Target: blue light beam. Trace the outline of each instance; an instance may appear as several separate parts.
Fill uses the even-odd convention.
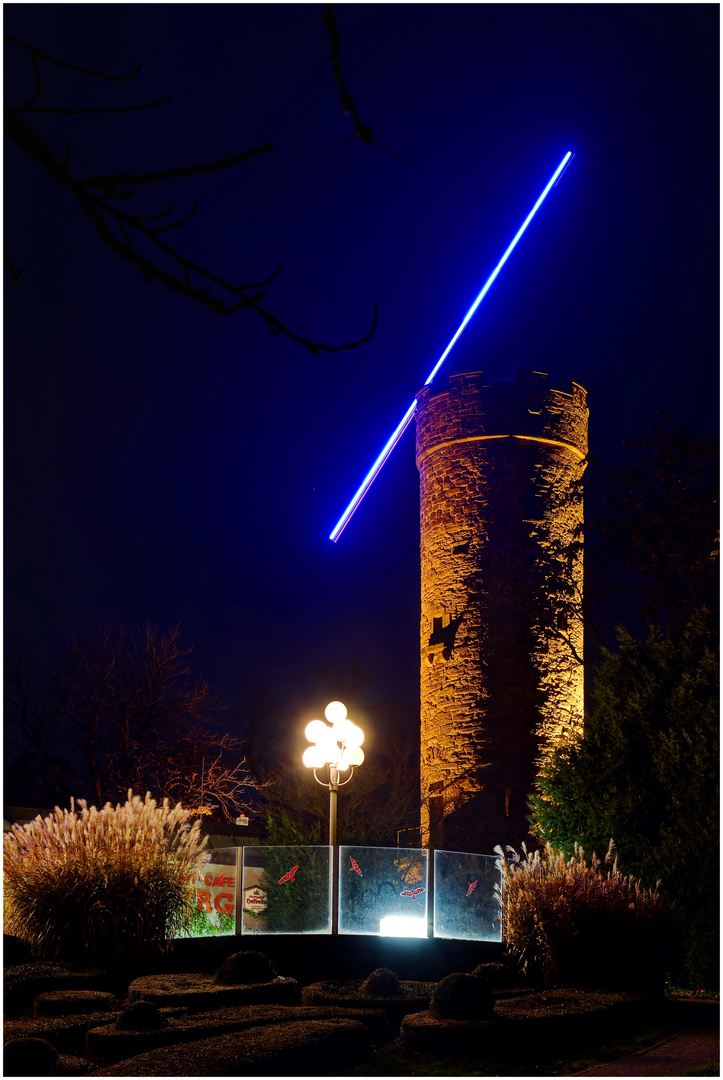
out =
[[[451,351],[534,216],[549,192],[567,166],[572,156],[572,152],[568,151],[557,168],[495,268],[464,317],[459,327],[424,383],[425,386],[430,384]],[[329,539],[336,542],[371,486],[371,485],[409,425],[416,409],[417,402],[415,398],[397,427],[390,437],[331,533]]]

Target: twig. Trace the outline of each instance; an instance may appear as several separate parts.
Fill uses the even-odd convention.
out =
[[[373,135],[371,126],[363,123],[357,109],[351,94],[344,81],[339,60],[341,42],[336,22],[332,4],[325,4],[322,20],[329,33],[330,41],[332,69],[339,89],[345,113],[354,119],[355,137],[378,146],[391,156],[400,161],[408,160],[400,157],[378,141]]]
[[[5,39],[26,50],[36,57],[59,68],[70,69],[86,76],[114,82],[132,79],[143,73],[144,69],[139,68],[129,73],[115,76],[85,68],[72,62],[62,61],[42,52],[35,47],[10,34],[3,34]]]
[[[52,106],[44,106],[34,107],[27,105],[16,107],[16,111],[22,111],[39,114],[83,115],[95,113],[113,113],[138,111],[150,108],[169,102],[171,98],[169,94],[156,100],[133,105],[117,106],[92,106],[76,109]]]
[[[8,256],[4,246],[3,248],[3,254],[4,264],[7,268],[13,281],[19,284],[24,272],[22,267],[15,268]]]
[[[113,174],[82,178],[78,178],[75,182],[85,187],[100,187],[106,194],[120,184],[137,186],[171,178],[183,177],[221,170],[241,163],[267,153],[274,149],[274,143],[260,145],[240,154],[229,153],[223,158],[211,162],[141,174]]]

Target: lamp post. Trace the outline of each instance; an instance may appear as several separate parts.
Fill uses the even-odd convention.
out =
[[[348,719],[346,706],[341,701],[332,701],[326,706],[325,715],[332,727],[319,720],[310,721],[305,730],[306,738],[313,744],[306,749],[302,759],[305,766],[313,770],[316,781],[329,789],[330,797],[329,828],[329,842],[333,855],[332,916],[332,933],[338,933],[338,898],[337,887],[338,871],[337,824],[337,801],[338,789],[350,781],[355,768],[364,762],[364,753],[361,747],[364,737],[364,731]],[[321,780],[317,774],[317,769],[328,766],[328,781]],[[340,781],[340,775],[348,770],[350,775],[345,779]]]

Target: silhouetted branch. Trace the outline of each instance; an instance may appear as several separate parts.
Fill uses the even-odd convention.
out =
[[[119,184],[137,186],[167,179],[195,175],[206,172],[219,171],[244,162],[274,149],[274,145],[270,143],[260,145],[240,154],[228,153],[224,158],[202,164],[139,174],[113,174],[84,178],[78,178],[77,182],[86,188],[99,187],[107,194],[111,194]]]
[[[31,98],[21,106],[17,107],[25,109],[30,107],[38,98],[41,88],[41,80],[39,68],[37,61],[37,57],[33,54],[32,59],[33,69],[35,77],[35,89]]]
[[[201,304],[213,313],[230,314],[249,307],[263,318],[269,330],[275,335],[281,334],[302,345],[312,353],[342,351],[367,342],[375,332],[377,319],[376,307],[371,329],[358,340],[337,347],[312,341],[295,334],[279,318],[260,305],[263,294],[256,291],[277,277],[280,268],[259,284],[237,286],[190,260],[162,239],[161,234],[176,228],[188,221],[197,210],[198,200],[187,215],[174,222],[154,226],[147,224],[165,218],[175,207],[175,202],[160,214],[148,216],[133,215],[109,204],[111,200],[132,198],[140,185],[225,169],[271,151],[273,144],[265,144],[239,154],[231,152],[221,159],[196,165],[138,174],[122,173],[80,178],[73,175],[69,164],[70,140],[66,142],[65,159],[61,161],[44,140],[20,118],[18,112],[78,115],[93,112],[119,112],[143,109],[167,101],[168,97],[136,106],[92,107],[74,110],[55,107],[34,107],[41,85],[38,59],[91,76],[116,81],[135,77],[140,71],[114,77],[53,58],[7,34],[8,39],[31,53],[36,79],[35,95],[22,107],[4,106],[5,134],[42,166],[54,180],[70,191],[105,243],[113,250],[141,270],[148,280],[155,280]],[[142,253],[133,242],[133,235],[139,233],[145,238],[152,250],[168,259],[175,270],[163,268],[154,258]],[[233,298],[229,300],[213,294],[202,284],[194,283],[192,275]],[[20,279],[6,256],[6,263],[14,280]]]
[[[40,59],[57,67],[71,70],[89,77],[97,78],[113,82],[133,79],[142,74],[144,69],[139,68],[129,73],[115,76],[85,68],[71,62],[59,60],[44,53],[35,47],[10,34],[3,34],[5,39],[31,53],[34,58]]]
[[[170,213],[176,207],[176,203],[174,200],[168,208],[157,214],[145,216],[137,216],[137,220],[142,221],[156,221]]]
[[[16,283],[20,281],[23,275],[23,268],[15,268],[8,256],[4,247],[3,249],[3,254],[4,264],[7,268],[12,280],[16,282]]]
[[[195,214],[199,206],[199,200],[196,199],[192,209],[184,216],[177,221],[161,226],[156,226],[153,231],[157,234],[163,232],[172,230],[179,227],[189,221]]]
[[[40,114],[84,115],[94,113],[113,113],[138,111],[154,107],[170,101],[170,94],[156,100],[133,105],[117,106],[92,106],[74,109],[62,107],[46,106],[34,107],[27,105],[16,107],[16,111],[23,111]]]
[[[404,160],[380,143],[373,135],[371,126],[363,123],[357,109],[351,94],[344,81],[339,60],[339,55],[341,44],[332,4],[325,4],[322,20],[329,33],[330,41],[332,69],[339,89],[345,113],[354,119],[355,137],[378,146],[391,156],[400,161]]]

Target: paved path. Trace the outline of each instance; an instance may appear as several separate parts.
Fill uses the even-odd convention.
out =
[[[689,1028],[666,1038],[650,1048],[614,1062],[591,1067],[581,1072],[567,1075],[586,1076],[634,1077],[638,1076],[671,1077],[682,1076],[691,1068],[713,1061],[720,1062],[720,1042],[718,1027],[702,1026]]]

